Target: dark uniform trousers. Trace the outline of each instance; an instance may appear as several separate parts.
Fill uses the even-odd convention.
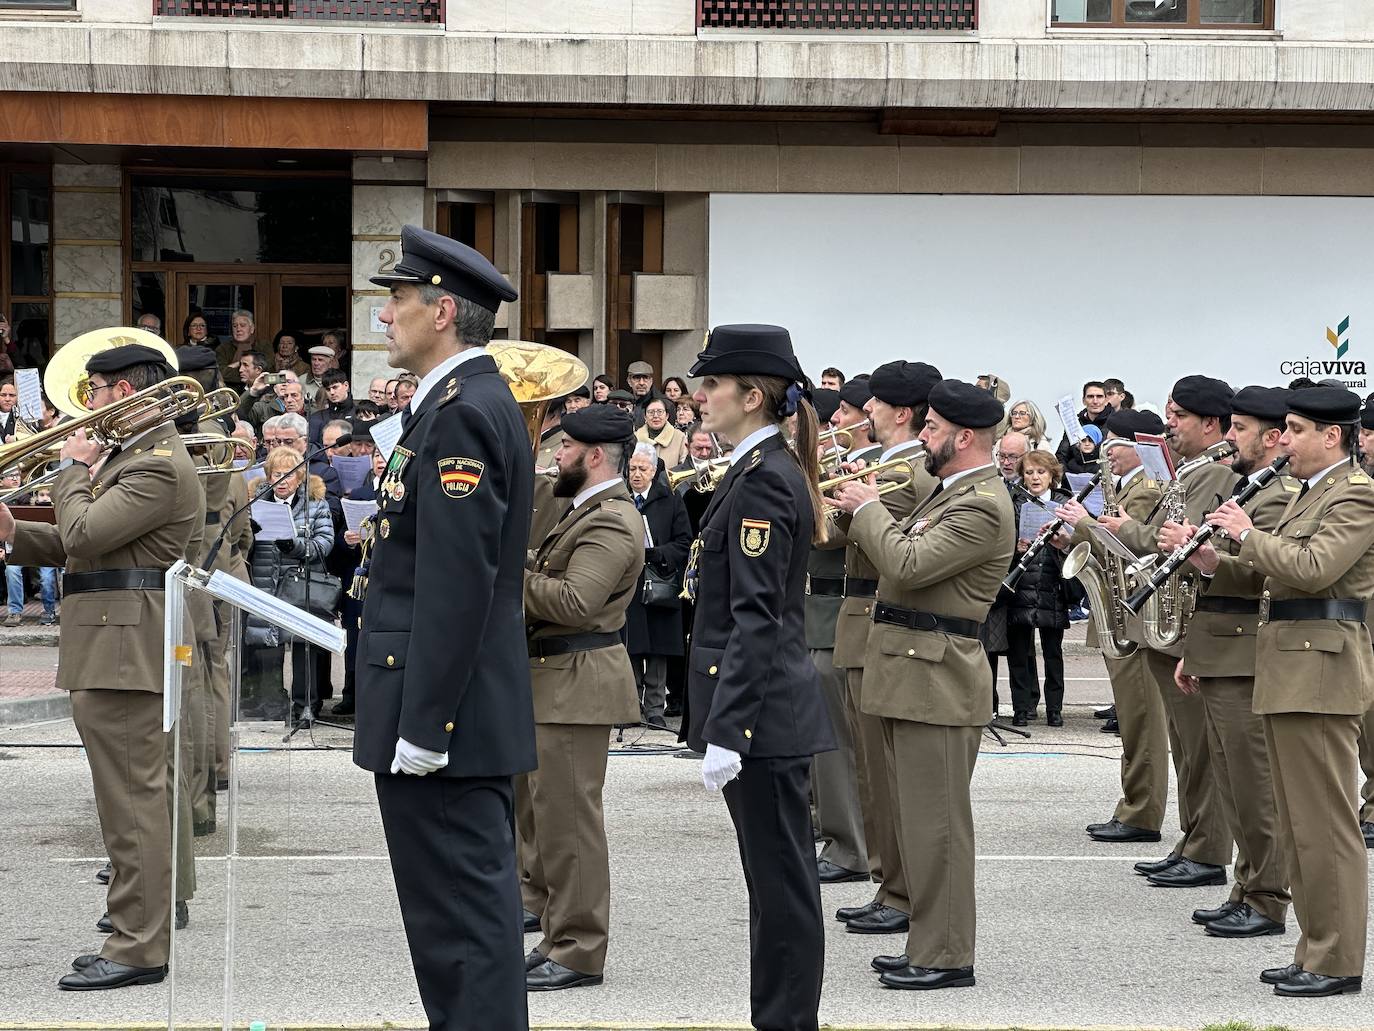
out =
[[[512,789],[510,777],[399,777],[377,774],[375,783],[403,918],[420,993],[432,1031],[525,1031],[528,1026],[523,969],[509,958],[520,954],[522,943],[518,921],[494,916],[517,911],[519,898],[514,859]]]
[[[1122,660],[1103,656],[1110,679],[1122,743],[1121,774],[1122,794],[1112,818],[1130,826],[1158,832],[1162,824],[1168,796],[1168,727],[1162,698],[1146,663],[1145,649],[1139,649]]]
[[[848,693],[846,711],[850,733],[854,741],[865,838],[868,850],[870,873],[879,886],[876,896],[877,902],[907,914],[911,912],[908,884],[900,861],[895,797],[892,791],[882,718],[863,712],[861,708],[863,668],[846,670]]]
[[[750,902],[751,1014],[753,1026],[761,1031],[815,1031],[823,978],[824,936],[819,887],[816,876],[809,804],[810,756],[754,759],[744,756],[740,775],[725,786],[723,792],[735,829]]]
[[[846,704],[847,686],[846,670],[834,666],[834,650],[812,648],[809,652],[820,677],[820,686],[837,739],[838,749],[815,755],[812,783],[816,812],[821,835],[826,841],[819,857],[847,870],[862,871],[870,867],[860,795],[855,743]]]

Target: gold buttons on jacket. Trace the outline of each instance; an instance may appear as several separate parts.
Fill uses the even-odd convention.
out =
[[[865,606],[863,610],[864,614],[866,615],[870,614],[871,610],[871,606]]]
[[[1311,647],[1311,642],[1309,641],[1304,641],[1304,649],[1310,649]]]
[[[746,728],[743,732],[745,739],[752,739],[752,731]]]
[[[914,657],[916,653],[914,648],[912,649],[908,649],[907,654],[910,657]]]
[[[395,659],[393,655],[387,655],[386,662],[389,667],[395,666]]]
[[[1236,629],[1236,633],[1241,634],[1244,632],[1242,627],[1237,625]]]
[[[1270,591],[1266,590],[1263,593],[1263,598],[1267,598],[1266,599],[1270,598]]]
[[[445,732],[451,733],[454,728],[454,722],[447,722],[444,727]]]
[[[547,661],[545,657],[540,657],[539,661],[542,665],[543,664]]]
[[[709,667],[708,672],[709,675],[716,675],[718,671],[718,667],[714,665]]]
[[[109,617],[105,614],[102,614],[101,619],[102,624],[107,623]]]

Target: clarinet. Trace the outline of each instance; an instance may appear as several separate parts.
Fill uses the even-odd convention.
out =
[[[1205,522],[1190,540],[1175,551],[1157,567],[1147,581],[1123,603],[1134,614],[1138,614],[1150,597],[1193,555],[1217,533],[1222,532],[1218,526]],[[1289,456],[1285,455],[1278,458],[1258,474],[1233,500],[1242,507],[1250,501],[1282,471],[1289,461]]]
[[[1050,539],[1066,526],[1064,518],[1057,518],[1046,525],[1028,547],[1021,559],[1004,580],[1001,586],[1008,591],[1014,590],[1019,580],[1049,543]],[[1074,497],[1073,501],[1081,504],[1100,482],[1103,475],[1099,469]]]

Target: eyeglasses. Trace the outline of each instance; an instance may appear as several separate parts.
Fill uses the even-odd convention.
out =
[[[278,446],[289,446],[299,439],[298,435],[289,437],[273,438],[263,437],[263,444],[269,447]]]

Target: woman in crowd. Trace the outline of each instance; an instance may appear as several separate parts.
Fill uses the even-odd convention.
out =
[[[1007,420],[997,436],[1012,430],[1026,435],[1030,450],[1054,450],[1047,438],[1046,422],[1044,416],[1035,404],[1028,400],[1021,400],[1012,404],[1008,410]]]
[[[1068,610],[1079,598],[1077,582],[1062,578],[1063,553],[1053,547],[1044,548],[1019,580],[1007,603],[1007,653],[1013,710],[1013,726],[1024,726],[1036,717],[1041,694],[1033,637],[1038,629],[1045,666],[1044,694],[1047,724],[1053,728],[1064,725],[1061,715],[1064,691],[1063,636],[1069,624]],[[1021,526],[1022,510],[1027,506],[1039,506],[1047,516],[1072,495],[1055,487],[1063,473],[1058,458],[1046,451],[1030,450],[1022,458],[1018,466],[1019,488],[1012,491],[1017,527]],[[1028,536],[1020,534],[1012,565],[1018,563],[1031,542]]]
[[[263,469],[269,482],[282,475],[267,498],[289,508],[295,534],[290,539],[272,540],[257,535],[250,557],[250,577],[254,586],[277,595],[283,578],[298,567],[304,572],[325,570],[325,560],[334,546],[334,527],[325,496],[325,483],[317,476],[309,475],[304,493],[300,489],[305,472],[302,467],[282,476],[299,463],[301,456],[292,448],[278,447],[269,452]],[[244,713],[273,720],[285,712],[281,699],[285,640],[278,629],[249,617],[245,641],[252,647],[245,649]],[[300,722],[308,706],[313,716],[320,713],[322,703],[311,680],[320,649],[297,641],[292,651],[291,723]]]
[[[668,413],[669,401],[657,397],[646,405],[644,411],[645,422],[636,432],[636,438],[653,446],[667,469],[672,469],[685,461],[687,454],[687,439],[682,431],[669,424]]]
[[[614,382],[607,374],[599,374],[594,378],[592,386],[592,403],[604,403],[608,401],[610,392],[616,388]]]
[[[676,401],[674,426],[690,439],[689,435],[691,430],[699,420],[699,410],[695,402],[689,398],[683,398]]]
[[[332,367],[341,369],[347,372],[351,371],[351,360],[349,351],[346,341],[346,335],[344,329],[335,329],[324,332],[321,337],[320,343],[333,349],[336,355],[332,361]]]
[[[280,372],[289,371],[296,373],[298,377],[305,376],[310,370],[309,365],[301,358],[299,343],[302,335],[293,330],[281,329],[273,338],[273,351],[274,371]]]
[[[214,349],[219,347],[219,340],[209,334],[207,320],[201,312],[192,312],[183,322],[182,341],[181,346],[205,346]]]
[[[662,394],[669,400],[670,404],[675,404],[681,400],[690,396],[686,383],[681,377],[673,376],[665,379],[662,389]]]
[[[642,717],[648,725],[666,730],[665,713],[668,658],[685,654],[681,620],[680,580],[691,543],[691,530],[682,497],[669,489],[665,477],[659,474],[659,459],[652,444],[638,442],[630,460],[627,478],[632,496],[646,523],[645,574],[626,612],[627,645],[640,696]],[[676,581],[671,596],[651,605],[645,603],[644,585],[653,571],[660,579]]]

